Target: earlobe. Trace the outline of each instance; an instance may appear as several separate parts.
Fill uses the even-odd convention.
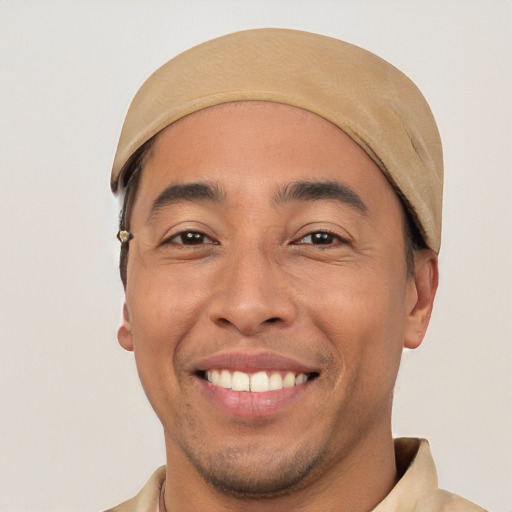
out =
[[[430,321],[434,299],[437,291],[439,275],[438,272],[438,260],[437,256],[433,251],[426,249],[417,252],[415,256],[415,265],[414,276],[410,279],[407,302],[407,314],[406,327],[404,337],[404,347],[412,349],[417,348],[423,340]]]
[[[123,306],[122,320],[121,324],[118,330],[118,336],[117,334],[119,344],[126,350],[133,351],[133,337],[128,308],[125,302]]]

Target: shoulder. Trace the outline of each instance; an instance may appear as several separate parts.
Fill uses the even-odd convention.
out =
[[[159,512],[160,493],[165,480],[165,466],[160,466],[151,476],[145,485],[136,496],[116,506],[104,512]]]
[[[475,504],[459,496],[438,488],[436,492],[430,495],[423,496],[421,500],[418,504],[417,512],[486,512],[486,510]]]
[[[395,448],[397,468],[401,478],[387,497],[375,508],[373,512],[486,512],[484,509],[461,497],[438,488],[437,472],[431,454],[428,442],[424,439],[403,438],[395,440]]]

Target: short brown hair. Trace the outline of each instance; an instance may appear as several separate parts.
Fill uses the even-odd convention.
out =
[[[129,167],[126,171],[126,184],[124,190],[124,194],[122,208],[119,217],[119,231],[130,231],[130,222],[131,214],[135,200],[138,186],[144,165],[151,154],[156,136],[154,136],[145,143],[137,152],[130,161]],[[127,267],[129,242],[121,243],[119,266],[121,279],[125,289],[127,282]]]

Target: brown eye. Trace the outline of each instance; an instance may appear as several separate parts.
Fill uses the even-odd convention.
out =
[[[307,235],[301,239],[300,238],[299,244],[325,245],[331,245],[334,243],[342,241],[340,237],[328,232],[315,232]]]
[[[172,243],[180,245],[194,245],[211,244],[215,243],[213,240],[203,233],[196,231],[185,231],[178,233],[169,239],[167,243]]]

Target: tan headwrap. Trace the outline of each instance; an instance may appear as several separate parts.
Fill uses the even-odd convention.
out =
[[[112,170],[111,187],[114,192],[127,183],[125,174],[131,159],[144,142],[175,121],[191,113],[217,104],[247,100],[259,100],[283,103],[313,112],[334,123],[359,144],[380,168],[410,209],[428,246],[437,253],[440,247],[443,175],[442,149],[439,134],[429,106],[418,88],[401,72],[384,60],[354,45],[321,35],[286,29],[258,29],[233,33],[204,43],[180,54],[155,71],[138,91],[128,111],[122,130]]]

